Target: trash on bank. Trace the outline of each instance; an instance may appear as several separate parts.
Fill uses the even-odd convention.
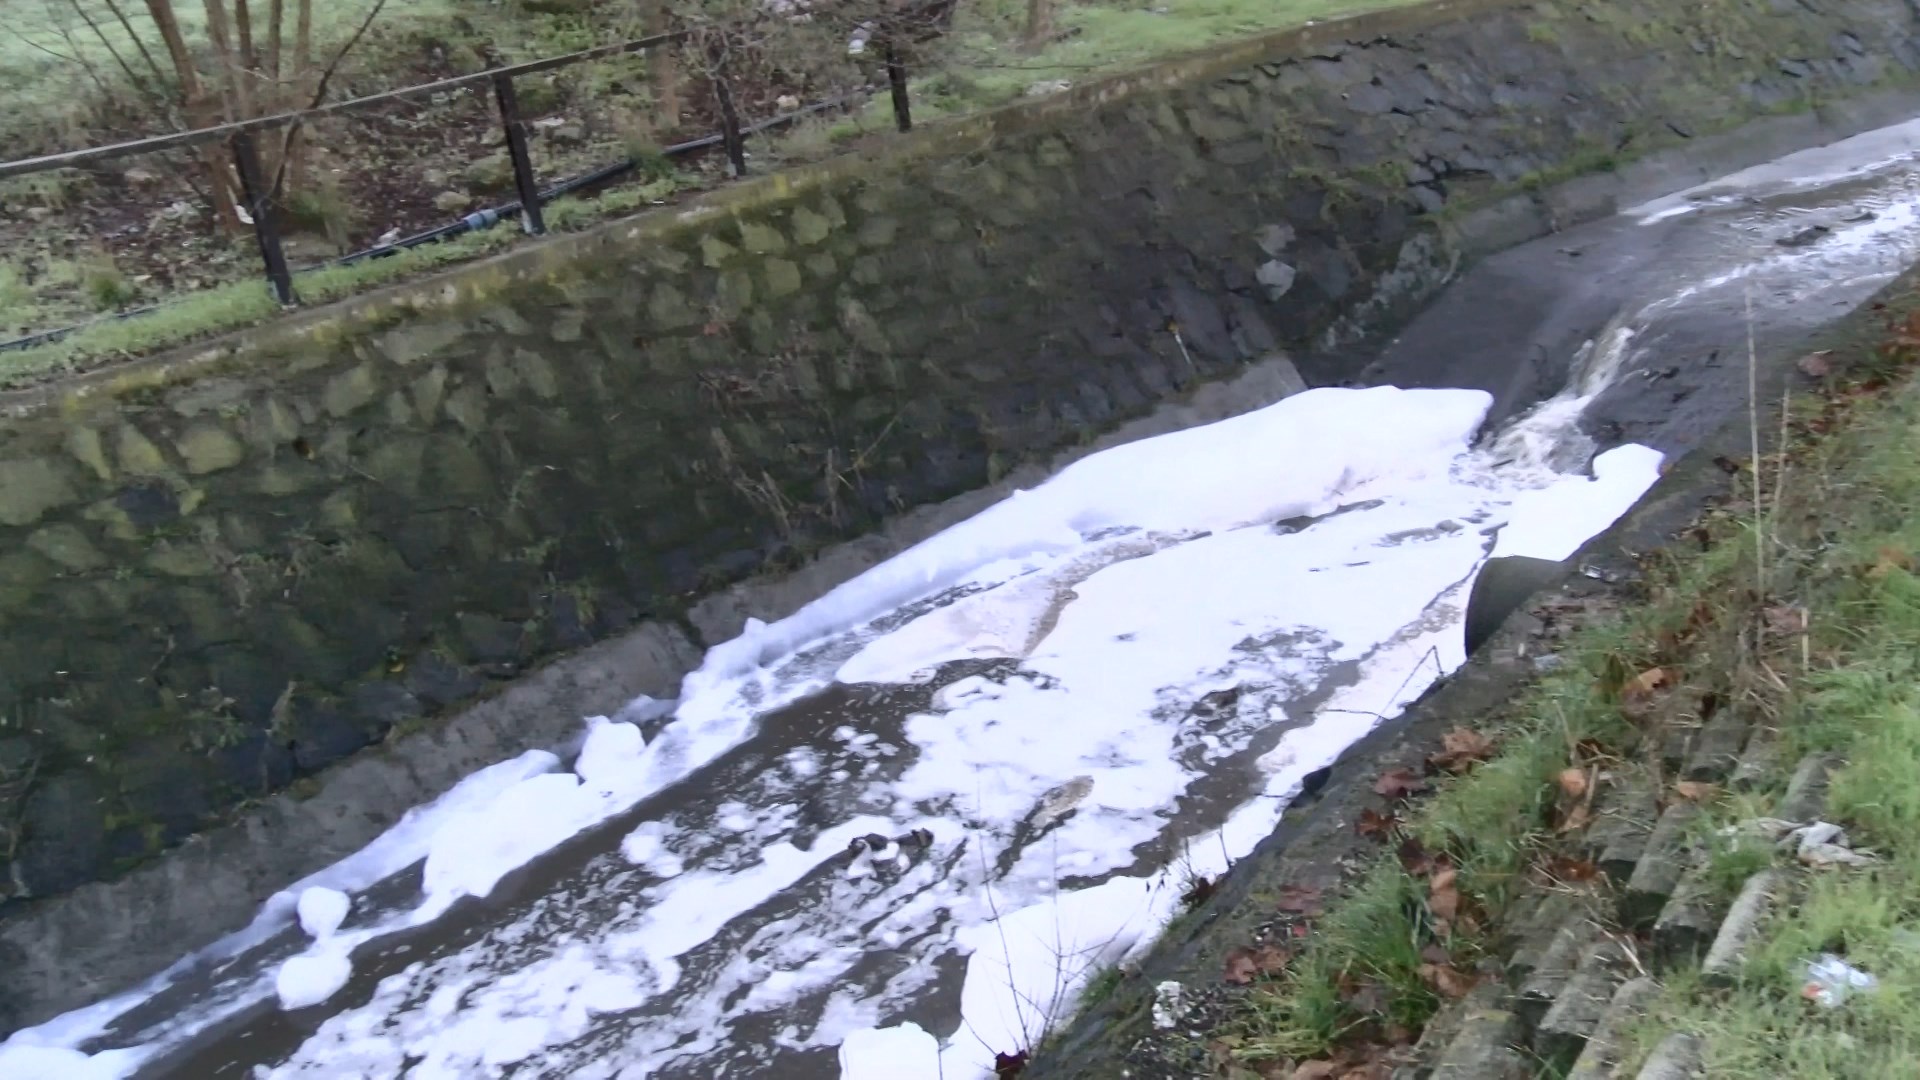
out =
[[[1152,1014],[1153,1026],[1159,1030],[1170,1030],[1178,1024],[1186,1012],[1183,985],[1177,981],[1170,980],[1161,982],[1156,986]]]
[[[1801,991],[1801,997],[1827,1008],[1837,1007],[1855,992],[1869,992],[1877,988],[1878,984],[1876,977],[1851,965],[1835,954],[1824,953],[1806,965],[1806,979]]]

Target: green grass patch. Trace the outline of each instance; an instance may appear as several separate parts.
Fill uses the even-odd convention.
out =
[[[1667,1030],[1689,1030],[1704,1037],[1709,1075],[1787,1076],[1807,1080],[1920,1075],[1920,584],[1912,554],[1920,550],[1920,384],[1908,383],[1823,444],[1789,477],[1765,530],[1766,546],[1779,558],[1771,592],[1796,596],[1812,612],[1811,646],[1752,658],[1780,678],[1776,686],[1785,750],[1772,792],[1785,785],[1785,772],[1805,752],[1838,752],[1847,763],[1833,776],[1825,818],[1845,826],[1855,847],[1871,849],[1881,860],[1873,867],[1804,873],[1790,905],[1767,925],[1730,989],[1714,989],[1683,973],[1671,979],[1653,1013],[1664,1022],[1642,1026],[1639,1041],[1642,1054]],[[1831,952],[1878,978],[1878,987],[1829,1010],[1801,998],[1807,960]],[[1777,858],[1772,851],[1749,850],[1734,857],[1749,874]],[[1770,801],[1721,808],[1721,823],[1758,815]]]

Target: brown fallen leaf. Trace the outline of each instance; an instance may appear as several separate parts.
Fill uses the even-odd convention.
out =
[[[1579,801],[1568,809],[1556,829],[1557,833],[1565,834],[1579,831],[1589,824],[1592,818],[1591,799]]]
[[[1421,877],[1431,873],[1437,862],[1416,837],[1408,836],[1402,840],[1396,851],[1397,856],[1403,868],[1410,876]]]
[[[1450,925],[1458,915],[1460,898],[1456,885],[1457,870],[1449,864],[1436,869],[1429,881],[1429,892],[1428,907],[1437,920]]]
[[[1555,856],[1549,865],[1548,871],[1551,876],[1559,881],[1576,883],[1592,880],[1599,874],[1599,868],[1592,859],[1581,859],[1566,855]]]
[[[1831,373],[1832,365],[1830,360],[1831,350],[1819,350],[1801,357],[1796,363],[1797,368],[1806,376],[1816,379],[1824,379]]]
[[[1345,1067],[1332,1061],[1321,1060],[1302,1063],[1293,1071],[1291,1080],[1335,1080]]]
[[[1875,562],[1867,571],[1869,578],[1882,579],[1896,570],[1910,572],[1914,571],[1914,559],[1911,553],[1899,547],[1888,545],[1880,548],[1877,553]]]
[[[1680,798],[1689,802],[1702,802],[1711,800],[1718,792],[1718,787],[1714,784],[1697,781],[1679,781],[1674,784],[1674,791]]]
[[[1376,981],[1369,980],[1365,982],[1356,982],[1350,987],[1341,987],[1340,999],[1351,1011],[1364,1016],[1385,1015],[1391,1004],[1391,996],[1384,985]]]
[[[1378,777],[1374,786],[1376,793],[1389,799],[1403,799],[1412,794],[1426,790],[1428,786],[1425,780],[1415,775],[1411,768],[1399,767],[1382,772]]]
[[[1562,770],[1558,775],[1557,782],[1563,794],[1570,799],[1579,799],[1585,796],[1591,784],[1586,769],[1575,767]]]
[[[1218,886],[1217,880],[1203,875],[1197,875],[1190,880],[1187,888],[1179,898],[1183,908],[1190,910],[1204,903],[1214,895]]]
[[[1441,995],[1449,999],[1459,999],[1472,990],[1475,981],[1472,975],[1449,964],[1423,963],[1416,969],[1420,978]]]
[[[1383,814],[1370,808],[1362,810],[1355,822],[1355,830],[1358,835],[1369,839],[1384,840],[1399,823],[1397,817],[1391,814]]]
[[[1493,748],[1492,741],[1480,732],[1464,727],[1457,727],[1442,735],[1442,750],[1428,757],[1428,762],[1431,767],[1454,773],[1464,771],[1468,766],[1484,760],[1491,755]]]
[[[1251,949],[1243,946],[1235,949],[1226,955],[1222,979],[1231,985],[1249,985],[1258,973],[1258,966]]]
[[[1233,950],[1225,957],[1223,977],[1227,982],[1236,985],[1246,985],[1259,977],[1278,975],[1284,971],[1291,958],[1289,950],[1270,944],[1255,947],[1242,946]]]
[[[1809,614],[1805,608],[1797,606],[1776,606],[1765,609],[1764,618],[1767,631],[1782,636],[1793,636],[1805,633],[1809,626]]]
[[[1629,702],[1642,702],[1649,698],[1657,691],[1671,684],[1672,674],[1664,667],[1655,667],[1643,671],[1627,682],[1622,691],[1622,697]]]
[[[1308,915],[1319,915],[1324,909],[1322,890],[1317,887],[1305,885],[1290,884],[1281,887],[1276,906],[1279,911],[1284,913]]]

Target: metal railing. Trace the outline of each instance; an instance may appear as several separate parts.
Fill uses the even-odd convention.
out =
[[[526,235],[545,233],[543,205],[562,195],[618,175],[634,166],[631,160],[601,168],[541,191],[534,172],[528,128],[515,91],[515,79],[594,60],[686,45],[695,35],[682,30],[444,79],[306,109],[147,138],[0,163],[0,180],[62,169],[89,167],[110,161],[218,143],[227,143],[239,179],[241,200],[251,220],[267,282],[281,307],[300,303],[283,245],[279,211],[281,175],[265,175],[257,141],[260,134],[285,128],[297,129],[313,120],[361,113],[388,105],[483,85],[490,86],[504,133],[518,200],[511,204],[465,215],[461,221],[334,260],[342,264],[383,255],[492,224],[504,216],[517,214]],[[734,178],[746,175],[745,138],[846,103],[850,96],[865,97],[868,89],[752,124],[742,122],[728,77],[725,49],[712,49],[705,68],[721,119],[721,131],[665,148],[661,153],[671,158],[716,146],[724,150]],[[896,128],[903,132],[912,129],[906,71],[894,34],[883,26],[874,37],[887,78]],[[88,324],[81,324],[0,343],[0,351],[32,347],[62,338]],[[934,0],[936,18],[951,10],[951,0]],[[126,318],[156,310],[154,305],[109,317]]]

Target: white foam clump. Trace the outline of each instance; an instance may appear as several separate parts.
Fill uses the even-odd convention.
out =
[[[1347,495],[1378,477],[1416,478],[1432,467],[1445,468],[1480,424],[1493,401],[1485,391],[1378,388],[1310,390],[1241,416],[1108,449],[1078,461],[1035,489],[1016,494],[855,577],[774,624],[749,620],[743,634],[708,651],[700,668],[685,677],[676,717],[640,757],[639,784],[646,794],[667,787],[749,737],[757,714],[782,702],[763,698],[756,709],[742,709],[735,698],[741,680],[759,677],[763,665],[824,637],[853,628],[889,610],[967,579],[985,567],[1036,555],[1059,555],[1083,549],[1089,534],[1121,526],[1150,531],[1214,530],[1331,510]],[[1364,424],[1365,438],[1354,438],[1355,423]],[[810,687],[789,687],[789,700]]]
[[[282,1010],[294,1010],[324,1003],[346,985],[353,973],[352,959],[345,947],[326,942],[309,952],[290,957],[281,964],[276,973],[274,983],[275,992]]]
[[[37,1045],[20,1042],[17,1036],[0,1045],[0,1076],[10,1080],[117,1080],[130,1074],[140,1064],[140,1053],[134,1050],[111,1050],[89,1055],[69,1048]]]
[[[1596,456],[1592,463],[1593,478],[1586,482],[1561,482],[1516,494],[1512,503],[1510,520],[1502,529],[1492,556],[1520,555],[1556,561],[1569,558],[1592,537],[1607,529],[1638,501],[1660,476],[1665,457],[1657,450],[1629,443]]]
[[[351,908],[351,899],[344,892],[322,886],[312,886],[302,891],[297,902],[297,916],[302,929],[313,938],[320,939],[332,936],[343,923]]]
[[[1036,553],[1069,551],[1084,545],[1084,535],[1122,525],[1147,531],[1220,529],[1324,511],[1339,494],[1381,474],[1417,475],[1422,461],[1437,458],[1442,466],[1481,423],[1493,401],[1484,391],[1405,389],[1388,386],[1357,390],[1325,388],[1305,392],[1237,417],[1110,448],[1074,463],[1031,491],[1015,495],[868,571],[774,624],[751,623],[744,634],[711,650],[683,687],[683,701],[817,638],[853,625],[957,581],[986,564]],[[1367,438],[1354,439],[1354,423],[1364,423]]]
[[[258,945],[298,918],[299,898],[317,886],[345,893],[361,891],[423,860],[433,839],[444,827],[482,811],[497,794],[532,776],[558,768],[559,758],[545,750],[533,750],[475,771],[433,801],[409,809],[401,819],[365,847],[268,897],[249,926],[181,959],[166,970],[127,991],[16,1033],[0,1044],[0,1078],[33,1077],[41,1062],[60,1061],[56,1074],[62,1080],[127,1076],[154,1052],[154,1046],[142,1046],[104,1050],[88,1055],[74,1049],[100,1036],[115,1019],[150,998],[195,966],[227,959]],[[275,992],[264,977],[238,1001],[262,1001]],[[408,925],[431,915],[408,912],[391,919],[394,925]],[[377,927],[355,933],[360,938],[376,936],[382,929]]]
[[[507,874],[635,801],[636,763],[644,752],[643,736],[635,725],[594,717],[573,772],[535,775],[506,788],[475,812],[447,823],[431,840],[423,873],[423,889],[434,906],[443,907],[461,896],[487,897]]]
[[[840,1080],[935,1080],[940,1074],[939,1048],[936,1038],[915,1024],[908,1022],[891,1027],[867,1029],[850,1034],[839,1050]]]

